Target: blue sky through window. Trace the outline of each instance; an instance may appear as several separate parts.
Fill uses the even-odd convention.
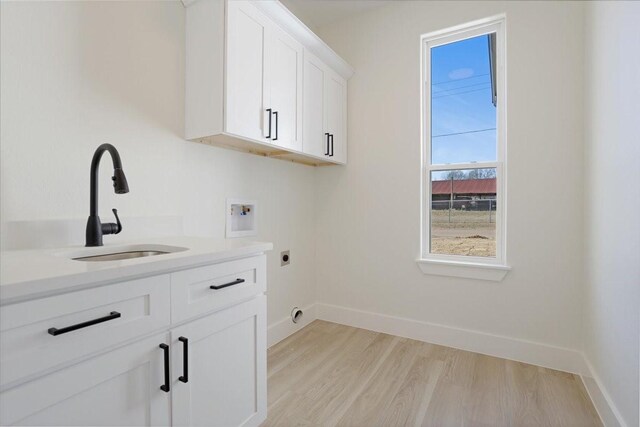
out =
[[[431,152],[433,164],[460,163],[488,161],[496,161],[496,108],[492,102],[488,36],[484,35],[436,47],[431,49],[431,113],[432,139]]]

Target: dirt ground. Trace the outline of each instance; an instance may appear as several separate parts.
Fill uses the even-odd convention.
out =
[[[487,257],[496,257],[495,226],[495,212],[492,212],[491,223],[488,212],[477,211],[470,212],[451,210],[451,222],[449,222],[449,210],[442,211],[434,210],[432,214],[432,230],[431,253],[440,254],[461,255]]]
[[[433,236],[431,243],[431,253],[437,254],[460,255],[486,257],[496,257],[496,244],[495,239],[483,239],[471,237],[449,237],[441,238]]]

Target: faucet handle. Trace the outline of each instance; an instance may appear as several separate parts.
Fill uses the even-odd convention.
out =
[[[118,216],[117,209],[113,207],[112,212],[113,212],[116,219],[116,227],[117,227],[114,233],[112,234],[117,234],[121,232],[122,230],[122,225]]]
[[[117,213],[117,209],[113,208],[112,211],[114,213],[117,223],[105,223],[101,224],[101,228],[102,232],[103,235],[108,234],[116,234],[120,233],[122,229],[122,225],[120,221]]]

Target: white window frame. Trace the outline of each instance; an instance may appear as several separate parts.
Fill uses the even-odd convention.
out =
[[[420,40],[421,62],[421,134],[422,138],[421,163],[421,218],[420,255],[417,261],[423,273],[500,281],[510,269],[506,261],[506,108],[506,48],[505,33],[506,17],[501,15],[461,25],[447,29],[422,35]],[[496,32],[496,81],[497,95],[496,118],[496,161],[446,164],[431,164],[431,49],[439,46]],[[431,237],[431,172],[467,169],[483,169],[496,168],[496,257],[481,257],[458,255],[434,254],[430,253]]]

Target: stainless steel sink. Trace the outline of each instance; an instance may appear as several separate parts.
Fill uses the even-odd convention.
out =
[[[96,247],[91,247],[57,253],[56,255],[72,260],[85,262],[106,261],[120,261],[137,259],[181,252],[189,250],[188,248],[161,244],[127,244],[110,247],[106,246]]]
[[[128,251],[95,255],[72,258],[73,260],[84,261],[109,261],[122,260],[145,257],[167,254],[172,252],[161,251],[157,250],[140,250],[138,251]]]

